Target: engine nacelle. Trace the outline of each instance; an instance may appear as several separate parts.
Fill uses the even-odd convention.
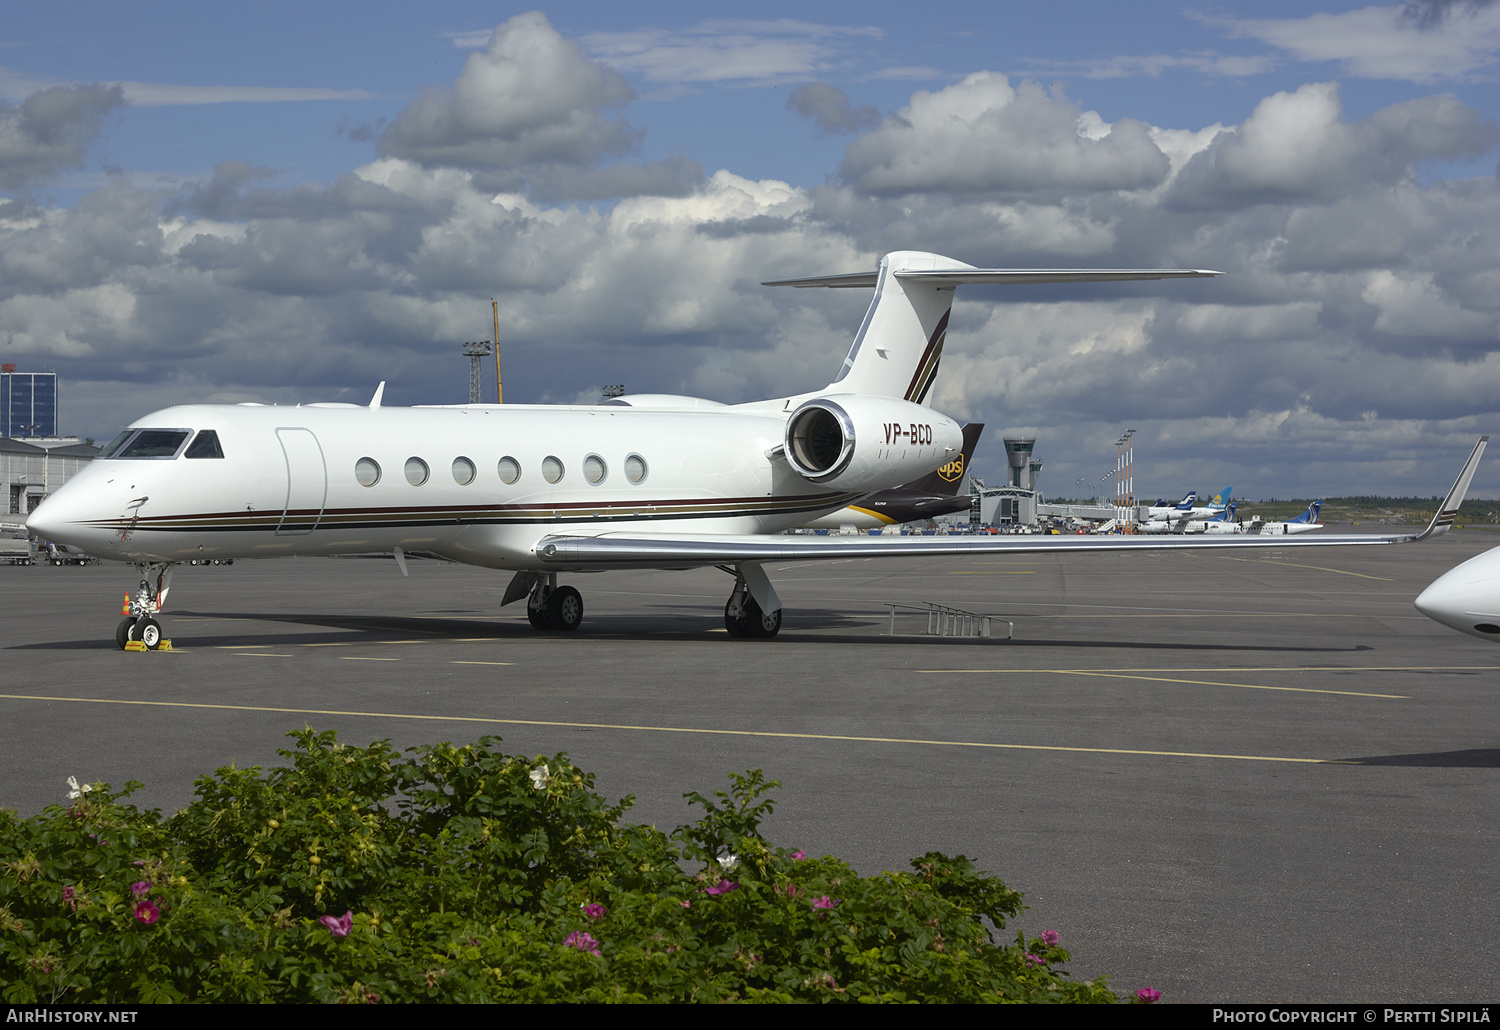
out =
[[[930,473],[962,452],[962,428],[953,420],[929,408],[903,400],[857,395],[840,395],[809,400],[797,408],[787,421],[783,449],[789,465],[807,480],[844,489],[873,491],[899,486]]]

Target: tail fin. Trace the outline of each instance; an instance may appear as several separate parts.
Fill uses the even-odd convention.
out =
[[[1412,540],[1419,541],[1429,537],[1446,533],[1455,520],[1489,438],[1487,434],[1479,439],[1462,469],[1457,480],[1427,528]]]
[[[1191,491],[1174,507],[1180,511],[1188,511],[1195,507],[1197,496],[1196,491]]]
[[[1229,502],[1232,492],[1233,487],[1227,487],[1221,493],[1214,496],[1207,506],[1212,510],[1223,510]]]
[[[1321,507],[1321,500],[1316,500],[1311,503],[1306,511],[1294,518],[1287,521],[1294,524],[1314,524],[1317,522]]]
[[[1174,269],[1117,270],[1104,269],[981,269],[937,254],[899,250],[883,256],[878,271],[764,282],[769,286],[875,288],[874,297],[840,371],[829,385],[829,391],[896,397],[922,404],[933,385],[942,353],[955,287],[962,284],[991,283],[1017,284],[1130,281],[1214,276],[1220,272]]]
[[[968,423],[962,429],[963,443],[960,455],[931,473],[902,487],[904,489],[927,493],[937,496],[956,496],[961,488],[972,459],[973,453],[984,427],[984,423]]]
[[[1235,515],[1237,508],[1237,503],[1231,502],[1222,510],[1216,515],[1204,521],[1219,523],[1233,523],[1235,519]]]

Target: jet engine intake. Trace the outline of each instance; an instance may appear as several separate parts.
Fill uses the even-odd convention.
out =
[[[963,449],[962,432],[957,423],[931,409],[903,400],[842,394],[835,398],[817,398],[803,403],[788,417],[783,451],[790,467],[808,481],[848,489],[881,489],[896,486],[926,474],[949,461]]]

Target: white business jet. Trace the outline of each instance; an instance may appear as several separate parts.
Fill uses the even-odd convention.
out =
[[[1414,602],[1417,609],[1430,618],[1458,631],[1493,642],[1500,640],[1500,548],[1494,548],[1470,559],[1442,575],[1425,589]]]
[[[769,286],[873,288],[875,295],[839,372],[827,387],[797,396],[729,406],[687,397],[629,395],[599,406],[482,405],[383,407],[383,384],[369,404],[197,405],[166,408],[136,421],[27,519],[32,533],[136,566],[140,583],[115,638],[155,648],[163,638],[159,616],[177,563],[193,559],[390,553],[402,567],[408,551],[514,572],[501,605],[526,598],[529,619],[538,630],[576,630],[585,610],[578,590],[557,582],[559,574],[634,568],[682,569],[717,565],[735,577],[723,618],[730,636],[767,638],[779,632],[783,608],[763,563],[853,557],[1255,545],[1257,538],[1021,537],[822,537],[778,534],[875,492],[910,482],[953,460],[963,447],[959,424],[922,404],[937,373],[956,285],[984,283],[1037,284],[1200,278],[1219,273],[1196,270],[986,270],[926,252],[894,252],[872,272],[778,281]],[[1318,543],[1374,544],[1421,539],[1447,528],[1439,519],[1416,536],[1323,538]],[[1449,498],[1462,496],[1484,444],[1480,442]]]

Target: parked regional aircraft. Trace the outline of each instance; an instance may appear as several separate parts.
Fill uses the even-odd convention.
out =
[[[1473,557],[1445,573],[1426,588],[1415,601],[1416,608],[1430,618],[1455,630],[1493,642],[1500,639],[1500,546]]]
[[[1174,505],[1160,499],[1148,509],[1146,522],[1154,522],[1175,520],[1186,516],[1193,511],[1196,501],[1197,495],[1196,491],[1190,491],[1181,501]]]
[[[804,524],[804,528],[821,528],[836,529],[851,525],[860,530],[877,530],[885,527],[971,510],[971,501],[968,495],[959,495],[978,440],[984,428],[984,423],[969,423],[962,427],[963,446],[959,456],[920,479],[890,490],[879,491],[839,511]]]
[[[1206,534],[1235,534],[1244,531],[1235,521],[1236,506],[1232,501],[1226,509],[1218,510],[1214,516],[1187,516],[1171,521],[1157,521],[1142,523],[1137,528],[1137,532],[1151,534],[1197,535]],[[1194,511],[1205,511],[1195,507]]]
[[[1201,270],[985,270],[930,253],[893,252],[874,271],[773,282],[768,286],[874,288],[873,300],[836,377],[823,389],[773,400],[728,406],[690,398],[626,396],[618,406],[481,405],[382,407],[383,383],[369,404],[193,405],[162,409],[134,422],[27,519],[32,533],[136,566],[141,583],[115,636],[122,648],[133,638],[151,649],[161,642],[160,614],[177,564],[190,559],[391,553],[402,567],[408,550],[514,573],[501,605],[526,598],[529,619],[537,629],[576,630],[584,615],[580,592],[556,581],[559,574],[629,568],[721,567],[735,577],[723,617],[732,636],[771,637],[781,628],[782,606],[763,563],[857,557],[1263,545],[1260,537],[1009,536],[1005,537],[846,537],[776,534],[883,489],[906,483],[955,459],[963,445],[958,423],[923,404],[938,369],[956,285],[1105,282],[1212,277]],[[1312,545],[1413,542],[1446,531],[1485,445],[1479,441],[1441,511],[1422,534],[1319,537]]]
[[[1243,531],[1248,534],[1287,535],[1302,533],[1322,528],[1322,524],[1317,521],[1321,506],[1321,501],[1313,501],[1302,514],[1284,521],[1262,521],[1258,519],[1245,526]]]

